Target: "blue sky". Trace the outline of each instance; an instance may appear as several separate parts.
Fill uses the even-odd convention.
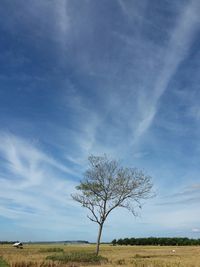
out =
[[[109,241],[115,238],[135,236],[177,236],[200,237],[200,163],[200,74],[200,2],[196,0],[162,0],[109,0],[56,0],[46,1],[17,0],[12,1],[2,0],[0,7],[0,175],[0,240],[72,240],[81,239],[96,241],[96,225],[86,218],[87,212],[71,199],[70,195],[74,190],[87,166],[87,157],[91,154],[100,155],[104,153],[122,161],[124,165],[141,168],[153,177],[157,197],[145,202],[140,216],[135,218],[123,209],[115,210],[106,223],[103,234],[103,241]]]

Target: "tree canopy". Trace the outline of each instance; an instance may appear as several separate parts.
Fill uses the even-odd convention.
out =
[[[129,210],[133,215],[137,215],[136,209],[137,207],[141,208],[141,200],[146,199],[152,196],[152,181],[150,176],[145,174],[143,171],[133,168],[124,167],[117,161],[109,158],[105,155],[101,157],[92,155],[88,158],[89,162],[89,167],[86,171],[83,179],[76,188],[80,192],[72,195],[73,199],[89,210],[91,212],[87,215],[90,220],[99,224],[99,232],[97,242],[97,254],[98,254],[101,235],[104,222],[108,216],[115,208],[120,207]]]

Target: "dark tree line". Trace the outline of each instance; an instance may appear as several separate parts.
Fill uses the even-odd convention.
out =
[[[6,244],[11,244],[19,242],[20,241],[0,241],[0,243],[1,245]]]
[[[184,237],[171,237],[173,238],[167,237],[149,237],[147,238],[131,238],[117,239],[119,240],[114,239],[112,242],[113,245],[151,245],[170,246],[185,246],[200,245],[200,239],[192,239]]]

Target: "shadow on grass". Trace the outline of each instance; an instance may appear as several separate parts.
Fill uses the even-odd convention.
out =
[[[78,263],[87,263],[96,264],[107,263],[108,261],[108,259],[99,255],[97,257],[97,255],[93,253],[79,252],[73,252],[69,253],[65,253],[52,255],[46,257],[47,260],[58,261],[58,262],[67,263],[75,262]]]
[[[42,253],[46,253],[59,252],[63,252],[65,251],[61,248],[42,248],[37,252]]]

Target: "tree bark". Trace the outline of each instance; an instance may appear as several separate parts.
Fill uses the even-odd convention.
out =
[[[99,251],[100,241],[102,232],[103,224],[104,223],[100,224],[99,225],[99,230],[97,239],[96,248],[96,255],[98,255]]]

